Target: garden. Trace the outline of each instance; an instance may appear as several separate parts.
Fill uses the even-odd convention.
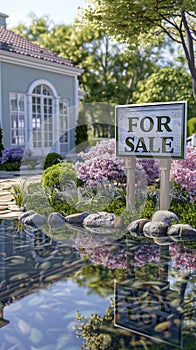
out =
[[[26,211],[33,209],[37,211],[41,215],[47,216],[53,212],[57,212],[65,216],[76,213],[86,212],[93,213],[103,211],[114,214],[121,218],[124,225],[138,218],[145,218],[150,219],[155,211],[159,209],[159,161],[156,159],[137,159],[136,166],[136,182],[135,186],[136,196],[136,210],[133,212],[126,210],[126,170],[123,158],[117,158],[115,154],[115,139],[103,139],[92,146],[85,152],[78,153],[78,160],[74,162],[64,160],[63,157],[56,153],[49,153],[45,159],[42,176],[40,182],[32,183],[25,182],[17,185],[13,188],[16,204],[21,207],[24,206]],[[196,160],[196,147],[186,146],[186,160],[172,160],[170,184],[170,210],[176,214],[179,218],[179,222],[183,224],[189,224],[195,227],[196,223],[195,213],[196,205],[196,172],[195,168]],[[32,163],[21,148],[2,150],[1,166],[6,167],[6,165],[11,166]]]

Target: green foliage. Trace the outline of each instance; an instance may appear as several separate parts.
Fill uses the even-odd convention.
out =
[[[134,48],[139,46],[139,44],[143,44],[144,46],[151,45],[158,41],[161,36],[166,36],[182,46],[191,75],[194,82],[193,89],[194,98],[196,99],[196,87],[195,80],[196,71],[194,57],[195,23],[196,2],[187,0],[171,0],[158,1],[156,0],[141,0],[135,1],[125,0],[121,1],[115,0],[114,1],[108,0],[99,1],[97,0],[90,0],[91,6],[90,4],[85,12],[85,18],[95,26],[104,30],[110,35],[123,42],[129,43],[130,47]]]
[[[192,226],[192,227],[196,228],[196,214],[195,216],[196,210],[196,202],[192,203],[188,202],[184,203],[184,201],[181,201],[177,202],[174,200],[172,200],[170,206],[169,210],[174,212],[179,218],[179,222],[177,223],[188,224]]]
[[[63,190],[66,185],[71,181],[77,182],[77,175],[71,163],[64,162],[53,165],[45,170],[44,171],[42,175],[42,185],[45,189],[46,188],[48,187],[51,191],[54,189]]]
[[[145,203],[141,206],[140,210],[141,214],[140,217],[143,218],[151,219],[151,218],[154,213],[156,209],[157,203],[157,193],[155,192],[152,192],[148,193],[147,199]]]
[[[143,103],[162,102],[177,101],[188,100],[188,114],[189,116],[194,114],[195,102],[193,98],[192,89],[191,76],[183,68],[179,68],[165,67],[150,75],[149,77],[142,81],[138,82],[137,87],[137,91],[135,91],[133,95],[134,103]]]
[[[122,211],[121,216],[120,215],[122,223],[124,226],[128,226],[131,222],[139,218],[138,216],[138,212],[133,212],[124,208],[124,211]]]
[[[188,130],[187,134],[188,136],[192,136],[192,134],[196,133],[196,117],[193,117],[189,119],[187,123],[187,130]]]
[[[59,199],[55,201],[52,206],[53,211],[57,212],[65,216],[70,215],[75,213],[79,213],[78,212],[76,208],[71,206],[66,200]]]
[[[116,36],[122,40],[127,41],[135,41],[143,32],[145,35],[145,39],[148,39],[154,34],[151,40],[155,39],[155,35],[161,35],[163,32],[168,34],[167,30],[171,30],[174,39],[179,36],[178,29],[182,23],[180,25],[180,20],[182,16],[182,8],[185,12],[189,12],[194,20],[194,13],[196,10],[196,5],[194,1],[185,0],[181,1],[177,0],[166,0],[159,2],[155,0],[142,0],[131,2],[127,0],[120,1],[116,0],[113,1],[109,0],[97,1],[99,0],[91,0],[92,6],[89,6],[85,12],[87,19],[93,24],[106,29],[111,36]],[[161,27],[162,33],[159,32]]]
[[[132,101],[132,93],[135,89],[138,81],[146,77],[155,70],[157,62],[160,56],[160,52],[161,48],[157,49],[151,48],[145,50],[138,46],[133,52],[128,52],[124,45],[120,45],[110,37],[102,30],[90,24],[84,24],[84,22],[75,22],[73,26],[63,25],[52,25],[47,16],[40,18],[33,15],[31,24],[27,27],[21,24],[13,29],[16,33],[22,35],[31,40],[61,56],[71,59],[76,66],[81,66],[84,70],[83,74],[79,77],[79,81],[81,89],[87,92],[85,99],[86,102],[106,102],[122,104]],[[83,130],[84,134],[87,130]]]
[[[169,210],[173,211],[179,218],[179,223],[185,224],[189,224],[194,227],[196,227],[196,218],[195,214],[196,210],[196,202],[190,202],[190,198],[189,193],[178,184],[174,184],[174,186],[172,190],[172,199],[171,201]]]
[[[27,211],[30,210],[34,210],[41,215],[43,215],[47,217],[52,211],[53,213],[53,208],[51,207],[48,196],[43,189],[41,183],[37,182],[36,183],[32,183],[26,186],[24,193],[24,203]]]
[[[16,205],[18,205],[20,207],[24,206],[24,200],[25,186],[25,182],[22,183],[16,184],[11,185],[13,186],[12,187],[11,193],[13,194]]]
[[[111,202],[104,210],[110,213],[114,213],[116,216],[120,216],[125,210],[126,204],[126,198],[125,194],[123,190],[117,189],[115,197]]]
[[[0,170],[11,171],[16,171],[20,169],[21,163],[22,162],[6,162],[8,163],[0,164]]]
[[[44,164],[44,170],[51,166],[60,162],[63,158],[60,154],[53,152],[51,153],[50,153],[46,156]]]
[[[144,218],[151,219],[152,216],[155,211],[156,204],[152,201],[154,200],[147,200],[145,204],[144,203],[144,207],[141,214],[141,218]]]

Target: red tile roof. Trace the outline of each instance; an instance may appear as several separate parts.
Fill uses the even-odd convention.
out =
[[[46,49],[42,48],[37,44],[33,43],[19,35],[18,35],[2,26],[0,26],[0,50],[4,50],[22,55],[29,56],[34,58],[52,62],[72,67],[76,67],[75,66],[72,61],[69,60],[56,55],[56,54]]]

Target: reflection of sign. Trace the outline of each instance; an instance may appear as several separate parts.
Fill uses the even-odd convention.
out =
[[[186,110],[187,108],[185,101],[177,102],[137,105],[132,105],[116,106],[116,125],[117,129],[116,133],[117,143],[117,156],[122,156],[151,157],[184,158],[186,134],[185,136],[186,124],[185,126],[186,118]]]
[[[173,345],[181,347],[182,343],[181,336],[181,301],[179,295],[175,292],[168,289],[164,291],[160,288],[158,284],[142,287],[141,282],[138,286],[137,282],[125,282],[119,283],[115,280],[115,317],[114,324],[119,327],[124,328],[139,334],[145,336],[160,340]]]

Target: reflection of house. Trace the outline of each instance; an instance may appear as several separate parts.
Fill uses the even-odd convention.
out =
[[[58,243],[57,241],[53,241],[50,237],[46,236],[43,232],[39,231],[32,237],[20,232],[13,234],[12,225],[13,224],[6,220],[1,222],[0,227],[0,327],[4,326],[9,322],[3,318],[3,306],[11,302],[20,299],[32,293],[37,290],[57,281],[69,276],[83,267],[84,263],[78,256],[77,250],[67,245]],[[47,268],[44,268],[44,263],[47,263]]]
[[[7,15],[0,13],[0,66],[1,70],[0,79],[0,123],[3,130],[3,141],[4,147],[11,147],[20,146],[24,148],[27,144],[33,155],[43,155],[52,150],[65,155],[71,149],[75,146],[75,134],[74,130],[77,120],[77,110],[78,100],[81,99],[81,92],[78,88],[78,76],[82,73],[82,69],[78,68],[69,60],[58,56],[54,53],[41,47],[18,35],[11,31],[6,29],[6,19]]]

